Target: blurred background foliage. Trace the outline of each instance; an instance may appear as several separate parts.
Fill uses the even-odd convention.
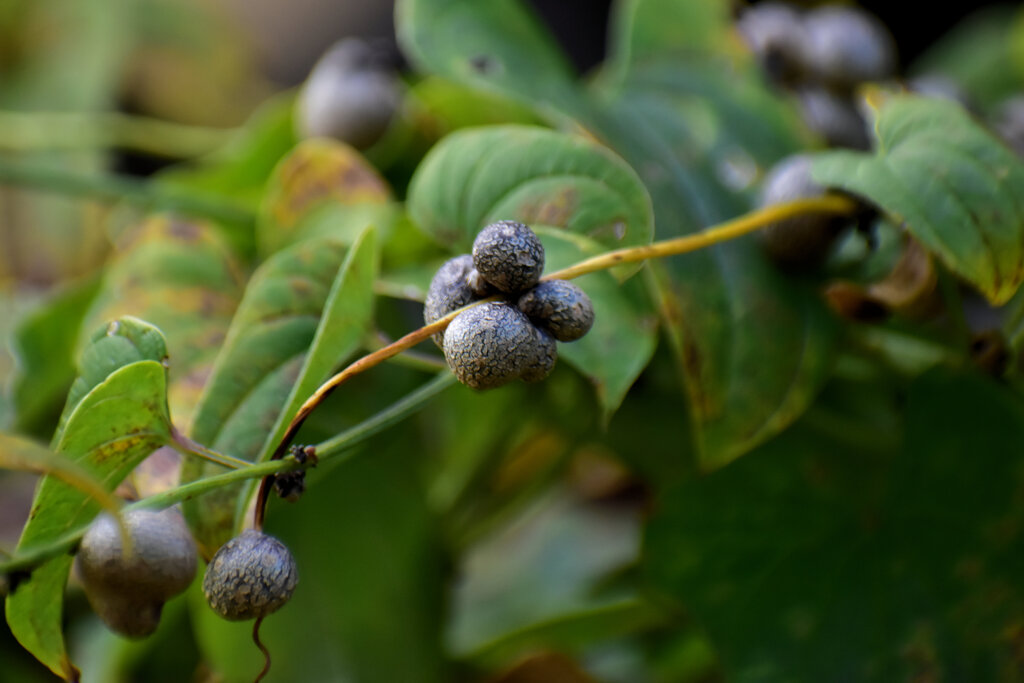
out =
[[[884,340],[868,327],[851,327],[812,407],[786,431],[723,469],[701,476],[670,338],[657,338],[649,305],[637,303],[629,326],[643,331],[645,369],[618,410],[567,362],[541,387],[515,385],[488,394],[450,388],[417,417],[381,435],[342,463],[311,472],[310,490],[298,506],[272,501],[267,530],[287,540],[299,563],[303,584],[290,605],[263,628],[276,662],[268,680],[675,683],[726,680],[1024,680],[1020,459],[1014,456],[1024,425],[1019,394],[948,359],[949,350],[894,323]],[[263,260],[291,242],[326,232],[354,235],[374,221],[385,243],[373,347],[419,326],[422,291],[447,252],[418,230],[397,206],[418,163],[434,142],[459,127],[496,123],[552,124],[553,112],[437,75],[406,76],[402,116],[363,157],[298,144],[293,117],[294,91],[329,44],[348,34],[370,38],[401,68],[390,3],[252,0],[0,0],[0,181],[14,165],[60,179],[100,176],[149,180],[120,189],[148,193],[146,201],[118,203],[0,185],[0,427],[48,439],[63,405],[80,342],[98,323],[129,312],[163,328],[173,355],[170,402],[177,426],[186,428],[250,275]],[[66,618],[72,655],[91,682],[250,680],[262,665],[245,625],[223,623],[205,608],[198,586],[168,606],[158,634],[143,642],[128,642],[105,631],[72,584]],[[983,115],[1024,87],[1024,13],[1014,4],[986,7],[965,19],[962,6],[909,11],[895,3],[873,4],[898,41],[903,74],[941,74],[955,79]],[[595,70],[605,55],[609,2],[528,2],[568,52],[567,66],[611,103],[595,127],[640,101],[649,82],[628,84],[624,104],[612,102],[621,63]],[[685,115],[712,131],[725,127],[761,163],[821,142],[799,122],[784,96],[752,86],[746,112],[688,106]],[[439,367],[437,355],[412,355],[407,365],[389,364],[354,382],[312,417],[299,439],[311,443],[331,437],[408,393]],[[0,472],[0,552],[12,549],[28,512],[34,477]],[[0,681],[45,681],[53,677],[0,628]],[[186,194],[216,208],[218,220],[179,221],[145,213],[145,203],[172,205]],[[176,477],[176,460],[165,453],[134,476],[135,493],[160,490]],[[722,192],[714,212],[750,207],[749,178],[739,193]],[[979,329],[1002,315],[980,304],[967,311]],[[737,54],[744,50],[728,31],[707,39]],[[767,138],[742,119],[752,113],[781,134]],[[632,164],[643,158],[620,129],[621,152]],[[719,188],[721,168],[701,167],[695,174]],[[643,300],[639,278],[621,296]],[[748,428],[743,414],[721,429]]]

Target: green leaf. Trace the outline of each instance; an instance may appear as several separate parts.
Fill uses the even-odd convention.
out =
[[[262,450],[255,460],[264,461],[270,458],[292,419],[302,405],[330,375],[337,363],[358,348],[362,340],[370,331],[373,318],[374,300],[373,289],[378,270],[378,249],[375,230],[371,228],[365,230],[350,248],[335,278],[323,308],[320,321],[301,368],[274,426],[265,440]]]
[[[644,612],[635,593],[628,587],[601,590],[601,584],[610,575],[635,561],[639,548],[639,520],[632,512],[599,509],[582,503],[558,486],[537,499],[522,516],[500,528],[469,549],[462,561],[461,579],[453,594],[453,615],[446,637],[455,656],[482,660],[496,666],[528,653],[533,646],[551,647],[552,643],[541,638],[542,633],[555,639],[560,650],[581,646],[581,634],[621,635],[650,620],[650,611]],[[620,619],[610,624],[600,618],[603,612],[612,612]]]
[[[1008,391],[983,378],[936,370],[916,380],[908,393],[893,398],[906,405],[904,437],[894,439],[894,450],[863,447],[863,439],[824,437],[807,422],[729,467],[665,492],[646,538],[648,574],[657,587],[678,598],[708,631],[719,652],[729,681],[908,680],[921,674],[937,680],[1002,680],[1015,665],[1014,641],[1024,600],[1019,578],[1024,559],[1018,498],[1022,479],[1017,446],[1024,437],[1024,409]]]
[[[163,364],[164,343],[159,331],[136,319],[124,318],[101,329],[82,353],[79,379],[75,381],[54,449],[100,481],[109,492],[143,459],[170,440],[171,429],[166,402],[166,370]],[[42,564],[20,582],[6,600],[7,623],[20,643],[55,673],[72,681],[75,674],[66,654],[61,628],[63,593],[71,563],[71,556],[60,556]],[[40,481],[30,514],[17,547],[18,552],[47,545],[86,523],[98,512],[98,505],[85,494],[50,474]]]
[[[433,138],[440,138],[451,132],[462,128],[513,123],[528,125],[543,125],[543,121],[532,107],[496,93],[483,91],[445,79],[436,77],[428,77],[416,83],[410,90],[409,98],[417,108],[417,120],[420,127]]]
[[[698,252],[651,262],[661,312],[686,386],[699,461],[705,469],[727,463],[786,427],[808,407],[830,366],[835,325],[812,289],[780,273],[747,238]],[[641,174],[653,198],[659,238],[676,237],[739,214],[749,209],[749,184],[760,170],[798,145],[785,107],[766,93],[746,71],[736,71],[719,60],[695,60],[690,62],[653,64],[632,72],[615,100],[601,116],[601,127],[610,141]]]
[[[169,403],[176,425],[185,432],[205,379],[209,373],[241,296],[242,271],[239,265],[215,226],[207,222],[161,215],[148,217],[119,236],[116,255],[108,267],[101,290],[87,316],[89,330],[100,322],[128,314],[149,321],[164,331],[171,363],[169,367]]]
[[[614,5],[615,13],[611,20],[610,53],[611,68],[624,73],[631,67],[651,59],[662,60],[668,55],[677,54],[687,58],[698,52],[715,53],[731,50],[739,54],[741,44],[734,39],[730,3],[723,0],[705,0],[700,2],[673,0],[622,0]]]
[[[595,324],[588,334],[575,342],[558,344],[558,356],[571,364],[593,384],[606,419],[617,409],[630,387],[649,362],[657,342],[657,314],[642,279],[637,277],[621,285],[607,272],[598,272],[574,280],[589,296],[594,305]],[[544,244],[547,270],[557,270],[603,252],[600,246],[584,237],[555,229],[537,227],[536,231]]]
[[[875,123],[878,149],[874,155],[849,152],[824,153],[814,162],[813,175],[818,182],[862,195],[907,225],[907,230],[954,272],[976,286],[994,305],[1007,302],[1024,279],[1024,163],[999,141],[981,127],[958,105],[948,101],[910,96],[894,96],[882,103]]]
[[[293,148],[297,141],[293,120],[294,94],[285,94],[271,99],[257,110],[235,138],[218,152],[210,155],[194,165],[177,165],[155,176],[154,182],[174,188],[185,190],[194,189],[238,202],[256,212],[262,200],[265,186],[278,162]],[[248,221],[219,225],[234,248],[243,255],[255,254],[256,248],[255,226]]]
[[[166,343],[161,331],[144,321],[130,316],[125,316],[96,329],[82,351],[78,365],[78,376],[71,386],[53,443],[55,447],[61,442],[66,428],[66,424],[86,396],[119,369],[137,362],[149,360],[163,364],[167,358]]]
[[[351,248],[331,239],[309,239],[277,253],[255,271],[198,405],[192,427],[192,438],[221,452],[252,461],[266,457],[273,449],[272,438],[292,416],[289,412],[329,375],[329,370],[356,349],[370,322],[372,311],[372,284],[376,274],[376,246],[372,230]],[[233,535],[239,487],[226,487],[197,501],[190,501],[184,508],[199,541],[211,552]],[[185,482],[222,468],[190,459],[181,474]]]
[[[478,231],[491,222],[507,219],[553,226],[588,237],[608,249],[650,243],[653,230],[650,201],[638,177],[624,162],[607,149],[585,139],[545,129],[513,125],[468,129],[448,136],[435,147],[419,167],[410,185],[408,202],[410,215],[421,228],[455,251],[468,252]],[[621,277],[637,271],[638,265],[617,270]]]
[[[324,205],[343,206],[381,205],[390,202],[391,190],[376,170],[354,149],[342,143],[328,139],[311,139],[298,144],[276,167],[268,183],[262,204],[257,232],[259,251],[266,256],[293,242],[302,225],[303,218]]]
[[[273,653],[270,679],[300,681],[358,681],[362,683],[436,683],[453,679],[444,673],[440,638],[445,590],[441,545],[417,474],[423,448],[412,432],[390,431],[384,440],[376,440],[368,451],[348,459],[321,476],[316,470],[300,505],[274,505],[268,515],[267,531],[283,540],[295,555],[301,578],[291,602],[263,622],[260,635]],[[207,662],[229,683],[251,682],[264,662],[251,640],[251,623],[227,623],[210,610],[198,589],[192,593],[197,641]]]
[[[545,100],[560,101],[573,89],[573,75],[568,61],[537,18],[515,0],[493,0],[483,3],[460,0],[398,0],[395,11],[396,28],[403,52],[421,69],[481,88],[514,93],[531,92],[541,104]]]
[[[60,292],[22,320],[14,332],[13,345],[18,363],[12,386],[13,399],[16,412],[14,427],[17,431],[35,433],[50,432],[63,404],[69,388],[76,376],[75,353],[85,314],[99,287],[99,279],[93,278],[71,286]]]

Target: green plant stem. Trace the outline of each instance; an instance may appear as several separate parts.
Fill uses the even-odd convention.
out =
[[[251,462],[216,452],[194,441],[172,427],[172,438],[170,446],[183,455],[197,457],[230,469],[241,469],[251,466]]]
[[[145,509],[155,508],[160,509],[194,498],[224,486],[241,481],[260,478],[273,474],[301,470],[310,467],[312,463],[302,464],[291,457],[252,465],[222,474],[209,477],[185,484],[125,506],[124,510]],[[46,560],[69,551],[78,543],[88,527],[86,526],[73,530],[51,542],[14,555],[8,560],[0,563],[0,575],[26,570]]]
[[[182,190],[127,176],[78,172],[67,168],[45,166],[35,163],[13,161],[8,157],[0,156],[0,184],[20,187],[111,202],[123,201],[149,208],[171,210],[233,224],[254,224],[255,216],[251,211],[237,204],[218,197],[202,194],[192,190]]]
[[[235,130],[188,125],[116,112],[21,112],[0,110],[0,151],[27,152],[89,150],[108,148],[119,148],[163,157],[180,159],[196,157],[210,152],[224,145],[234,134]]]

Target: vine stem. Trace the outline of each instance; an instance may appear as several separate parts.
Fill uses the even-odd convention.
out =
[[[641,246],[625,248],[604,253],[558,271],[545,275],[541,280],[563,279],[568,280],[623,264],[688,253],[739,237],[763,228],[770,224],[800,215],[820,213],[851,214],[858,210],[858,204],[853,199],[837,194],[831,194],[819,198],[803,199],[774,205],[754,211],[694,234]]]
[[[571,279],[624,264],[688,253],[742,236],[782,220],[802,215],[820,213],[853,214],[859,210],[859,204],[851,198],[836,194],[828,194],[823,197],[797,200],[778,204],[756,210],[732,220],[721,223],[694,234],[644,245],[607,252],[546,275],[542,280]],[[495,296],[474,302],[408,334],[395,341],[360,358],[324,382],[301,406],[289,424],[271,457],[271,461],[281,458],[306,419],[333,391],[353,377],[413,347],[436,333],[445,330],[452,320],[467,309],[500,298]],[[273,474],[263,479],[256,497],[253,521],[254,527],[261,530],[265,519],[265,508],[274,479]]]

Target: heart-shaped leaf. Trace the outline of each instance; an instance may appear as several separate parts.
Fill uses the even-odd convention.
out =
[[[607,249],[646,244],[652,239],[653,227],[649,199],[640,180],[628,165],[607,149],[583,138],[541,128],[509,125],[468,129],[448,136],[434,148],[419,167],[410,185],[408,202],[410,215],[421,228],[455,251],[468,252],[478,231],[488,224],[502,219],[554,226],[591,239]],[[629,266],[617,271],[621,277],[637,271],[639,266]]]
[[[813,176],[819,182],[864,196],[906,225],[907,230],[954,272],[976,286],[994,305],[1007,302],[1024,280],[1024,162],[977,123],[958,105],[949,101],[911,96],[894,96],[882,102],[875,125],[877,141],[876,153],[832,152],[822,154],[814,161]]]
[[[79,378],[74,383],[55,443],[55,450],[100,481],[107,491],[112,491],[145,457],[172,439],[166,400],[165,344],[160,331],[139,320],[125,317],[100,329],[82,353]],[[6,602],[7,622],[18,641],[56,674],[72,681],[77,675],[66,654],[61,626],[63,593],[72,559],[68,554],[44,562],[18,583]],[[40,481],[30,515],[16,549],[21,551],[46,545],[88,522],[100,509],[96,501],[51,473]]]

